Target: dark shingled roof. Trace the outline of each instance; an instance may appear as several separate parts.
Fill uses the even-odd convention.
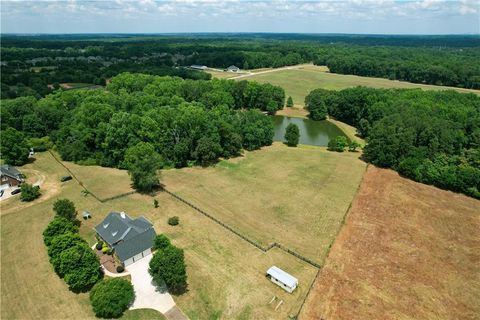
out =
[[[3,165],[0,167],[0,171],[1,175],[5,175],[20,181],[22,180],[24,176],[13,166],[7,165]]]
[[[151,223],[146,218],[142,217],[131,219],[126,213],[110,212],[102,222],[95,227],[96,231],[104,241],[108,243],[115,251],[118,257],[123,261],[152,247],[156,234]]]

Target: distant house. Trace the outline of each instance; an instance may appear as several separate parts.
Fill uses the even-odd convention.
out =
[[[134,219],[130,218],[125,212],[110,212],[102,222],[95,227],[98,236],[114,250],[115,254],[122,263],[127,266],[151,254],[151,249],[153,245],[156,234],[154,229],[152,223],[145,218],[141,217]]]
[[[292,293],[298,285],[298,281],[297,279],[286,272],[275,266],[271,266],[273,267],[269,268],[266,275],[271,281],[290,293]]]
[[[225,70],[225,71],[230,72],[239,72],[240,70],[241,69],[235,66],[236,65],[232,65],[230,66],[226,69]]]
[[[204,65],[191,65],[190,68],[193,69],[202,70],[206,70],[208,67]]]
[[[0,190],[6,189],[13,186],[17,186],[24,182],[24,180],[25,176],[14,167],[9,165],[2,165],[0,168]]]

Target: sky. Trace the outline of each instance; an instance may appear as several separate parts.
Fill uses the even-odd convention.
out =
[[[480,0],[445,1],[441,0],[354,0],[334,1],[330,0],[316,1],[275,0],[265,1],[225,0],[221,1],[201,0],[168,0],[164,1],[146,0],[39,0],[33,1],[13,0],[1,1],[1,33],[169,33],[192,32],[263,32],[286,33],[348,33],[371,34],[480,34]]]

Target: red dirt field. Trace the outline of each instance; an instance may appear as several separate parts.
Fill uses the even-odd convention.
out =
[[[369,166],[345,223],[330,252],[325,266],[320,273],[300,315],[300,319],[322,319],[326,320],[349,319],[480,319],[480,201],[468,197],[414,182],[403,178],[393,171]]]

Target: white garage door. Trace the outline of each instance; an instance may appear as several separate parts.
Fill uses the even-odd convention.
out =
[[[142,252],[143,257],[145,257],[149,255],[150,253],[151,255],[151,249],[148,249]]]
[[[142,253],[140,253],[136,255],[133,257],[134,262],[135,262],[141,259],[142,257],[143,259],[143,257]]]
[[[134,257],[130,258],[124,261],[124,265],[127,266],[133,263],[133,258]]]

